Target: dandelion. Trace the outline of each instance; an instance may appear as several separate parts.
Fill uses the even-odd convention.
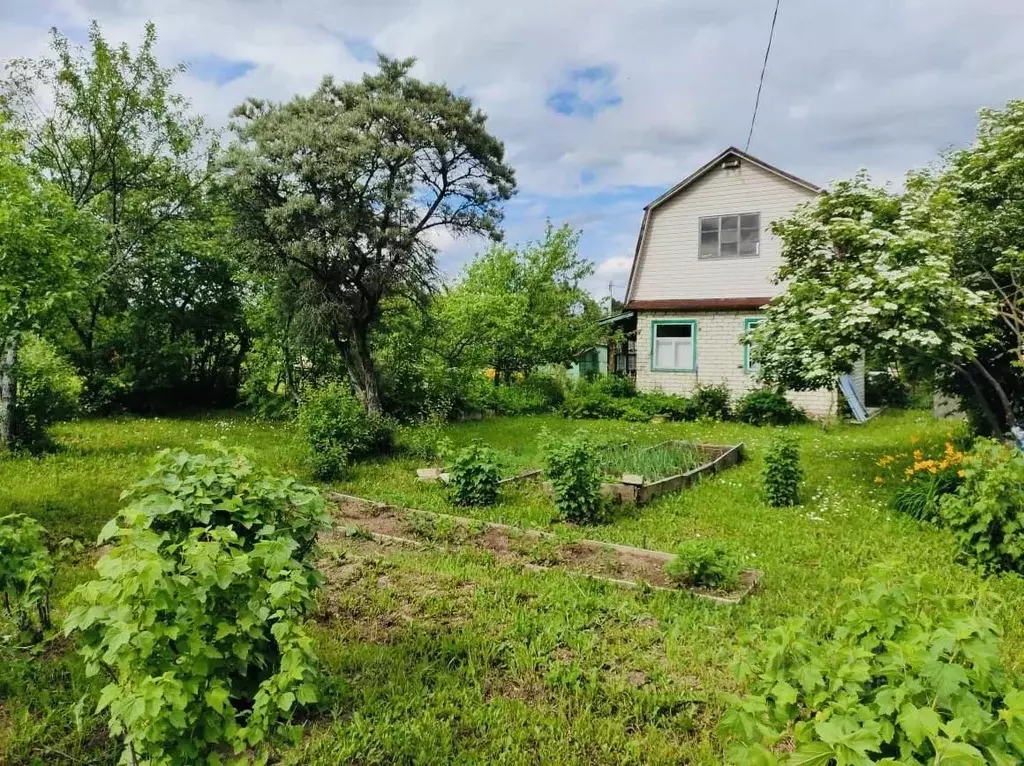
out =
[[[913,435],[910,437],[910,441],[911,445],[918,443],[919,439],[918,435]]]
[[[876,484],[882,484],[883,482],[883,477],[879,475],[877,477],[876,475],[875,480],[874,480]]]

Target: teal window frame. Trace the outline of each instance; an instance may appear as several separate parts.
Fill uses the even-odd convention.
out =
[[[750,348],[750,343],[743,343],[743,368],[745,373],[755,372],[757,370],[751,369],[749,356]],[[764,321],[764,317],[749,317],[744,319],[744,333],[749,332],[755,325]]]
[[[698,323],[696,319],[665,319],[663,320],[651,320],[650,327],[651,336],[650,347],[650,368],[651,372],[685,373],[694,374],[697,370],[697,363]],[[692,345],[692,351],[691,368],[660,368],[656,366],[656,355],[657,327],[663,325],[683,325],[691,325]]]

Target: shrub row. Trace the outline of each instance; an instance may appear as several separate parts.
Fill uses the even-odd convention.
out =
[[[638,393],[630,379],[621,376],[609,375],[590,381],[581,381],[567,395],[560,411],[568,418],[617,419],[638,422],[650,421],[656,415],[672,421],[720,420],[732,419],[754,425],[789,425],[805,421],[807,416],[780,393],[772,390],[762,389],[749,392],[731,406],[729,389],[723,385],[699,385],[690,397],[658,392]]]

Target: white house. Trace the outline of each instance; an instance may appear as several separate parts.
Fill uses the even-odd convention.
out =
[[[822,192],[818,186],[768,164],[736,148],[730,147],[645,207],[626,295],[626,310],[636,314],[635,371],[638,389],[687,394],[699,384],[727,384],[735,397],[759,385],[756,372],[740,335],[763,316],[763,308],[785,288],[771,281],[781,262],[781,243],[769,230],[770,224]],[[825,389],[811,392],[789,392],[788,398],[814,416],[837,414],[838,389]],[[854,386],[863,402],[863,368],[853,374]]]

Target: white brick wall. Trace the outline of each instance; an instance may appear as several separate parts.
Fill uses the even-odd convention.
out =
[[[756,317],[757,313],[743,312],[696,312],[685,314],[670,312],[637,312],[637,385],[640,391],[660,390],[666,393],[689,395],[698,384],[714,384],[725,383],[736,398],[759,385],[756,375],[746,372],[743,367],[744,353],[739,338],[743,331],[745,319]],[[694,320],[697,324],[697,370],[693,372],[675,372],[653,371],[651,363],[651,322],[660,319]],[[827,417],[836,415],[836,394],[833,390],[822,389],[809,392],[788,392],[787,397],[796,405],[814,417]],[[859,385],[863,390],[863,375],[861,371]]]

